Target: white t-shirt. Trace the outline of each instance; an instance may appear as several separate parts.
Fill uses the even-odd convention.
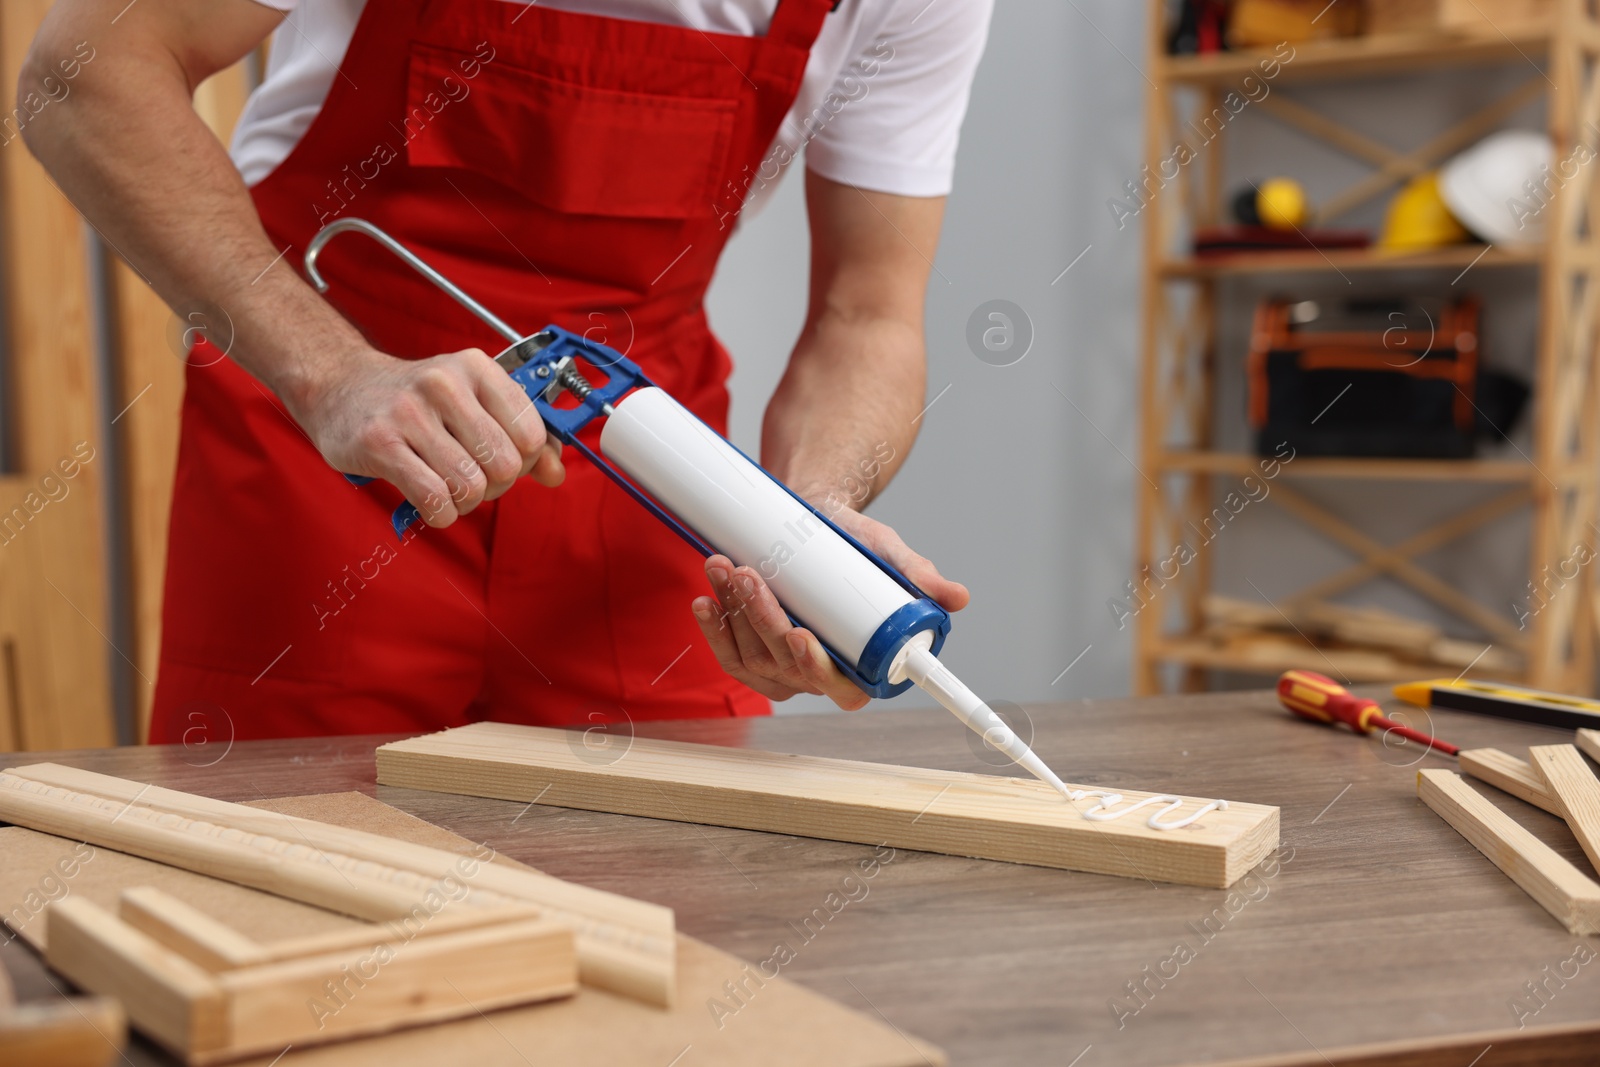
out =
[[[770,196],[786,164],[804,149],[808,168],[831,180],[887,193],[921,197],[946,195],[950,191],[960,124],[966,110],[973,74],[985,43],[993,0],[845,0],[826,19],[811,53],[799,94],[748,193],[746,210],[756,210]],[[247,184],[259,181],[290,153],[322,105],[366,0],[256,0],[290,14],[275,33],[264,80],[247,102],[235,131],[232,155]],[[765,33],[778,0],[541,0],[546,7],[626,19],[687,26],[705,31],[748,36]]]

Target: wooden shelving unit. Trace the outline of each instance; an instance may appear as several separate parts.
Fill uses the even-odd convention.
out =
[[[1509,604],[1495,607],[1474,601],[1414,560],[1514,511],[1531,514],[1530,582],[1555,571],[1580,540],[1592,544],[1600,475],[1600,247],[1591,218],[1600,219],[1599,165],[1589,164],[1559,190],[1546,212],[1548,240],[1536,247],[1466,245],[1403,255],[1373,249],[1297,250],[1200,259],[1187,255],[1192,228],[1219,222],[1224,214],[1223,157],[1227,126],[1144,204],[1141,448],[1136,588],[1160,590],[1135,619],[1134,689],[1140,694],[1161,691],[1175,664],[1184,689],[1203,688],[1212,669],[1269,675],[1306,666],[1362,682],[1465,673],[1455,658],[1437,661],[1305,636],[1289,618],[1380,577],[1395,579],[1441,607],[1480,636],[1491,671],[1469,664],[1466,671],[1563,691],[1590,692],[1595,664],[1597,562],[1563,585],[1520,628]],[[1444,286],[1467,270],[1536,271],[1540,320],[1531,404],[1532,448],[1518,459],[1431,460],[1298,457],[1280,469],[1265,507],[1280,507],[1355,557],[1350,567],[1315,581],[1272,606],[1288,625],[1252,644],[1206,617],[1213,576],[1210,551],[1202,549],[1171,578],[1158,569],[1213,510],[1216,493],[1259,468],[1260,457],[1214,448],[1214,377],[1217,357],[1216,332],[1220,281],[1247,276],[1436,272]],[[1373,167],[1372,172],[1321,205],[1320,224],[1383,196],[1500,127],[1517,111],[1542,98],[1558,158],[1565,160],[1600,117],[1600,0],[1559,0],[1549,27],[1506,34],[1411,34],[1298,43],[1272,79],[1273,92],[1249,105]],[[1463,67],[1529,66],[1529,77],[1501,98],[1405,152],[1394,150],[1275,91],[1284,85]],[[1145,157],[1152,173],[1195,131],[1180,124],[1186,101],[1207,115],[1274,53],[1269,51],[1174,57],[1165,54],[1166,2],[1149,0],[1147,66],[1153,86],[1146,121]],[[1320,479],[1481,484],[1491,495],[1392,546],[1361,532],[1357,518],[1337,515],[1297,491],[1306,480]]]

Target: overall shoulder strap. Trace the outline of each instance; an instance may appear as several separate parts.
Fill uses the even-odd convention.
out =
[[[840,0],[779,0],[766,36],[769,41],[786,45],[808,52],[819,34],[826,16],[837,7]]]

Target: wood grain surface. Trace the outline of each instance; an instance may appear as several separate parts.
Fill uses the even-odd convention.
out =
[[[1223,798],[1224,810],[1210,810],[1218,801],[1167,794],[1176,812],[1156,794],[1129,790],[1067,802],[1050,786],[1030,778],[972,774],[636,737],[616,758],[595,759],[581,731],[484,722],[384,745],[376,753],[379,784],[630,815],[660,815],[698,824],[758,830],[1193,885],[1227,888],[1279,846],[1277,809]],[[1129,816],[1098,822],[1090,810],[1103,805]],[[1147,824],[1158,817],[1175,824],[1198,815],[1189,825],[1158,828]],[[1074,792],[1105,793],[1068,784]]]
[[[1454,760],[1297,721],[1265,691],[1028,707],[1038,754],[1072,782],[1246,798],[1281,807],[1283,848],[1277,858],[1228,892],[897,850],[869,882],[844,882],[873,848],[742,830],[376,787],[371,737],[257,743],[42,754],[37,757],[234,801],[355,788],[556,876],[673,907],[681,931],[748,960],[765,960],[780,939],[796,944],[782,975],[945,1048],[954,1064],[1163,1065],[1199,1063],[1452,1065],[1592,1063],[1600,1036],[1600,942],[1569,933],[1415,796],[1418,768],[1454,769]],[[945,712],[895,709],[844,715],[637,725],[639,735],[982,773],[1007,773],[969,748],[968,731]],[[1407,723],[1465,746],[1524,752],[1529,745],[1570,743],[1571,732],[1446,711],[1409,710]],[[1496,805],[1588,875],[1594,872],[1564,823],[1512,797],[1495,794]],[[26,999],[57,995],[29,950],[14,941],[0,951]],[[805,939],[794,933],[820,907],[829,920]],[[129,1056],[139,1067],[167,1062],[140,1045]],[[511,1051],[474,1067],[523,1064]]]
[[[1534,746],[1530,750],[1530,762],[1549,793],[1558,799],[1558,810],[1563,816],[1593,865],[1600,867],[1600,780],[1581,752],[1573,745]]]
[[[1418,772],[1418,789],[1420,798],[1575,935],[1600,933],[1600,886],[1492,803],[1455,771],[1431,769]]]
[[[1555,815],[1565,818],[1560,800],[1547,789],[1543,780],[1526,759],[1492,748],[1462,750],[1459,755],[1459,768],[1461,772]]]

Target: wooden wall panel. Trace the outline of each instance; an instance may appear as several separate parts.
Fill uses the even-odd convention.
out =
[[[177,448],[179,412],[183,393],[183,366],[166,339],[173,314],[124,261],[112,259],[110,289],[116,324],[117,366],[116,409],[125,411],[116,426],[121,451],[124,487],[127,571],[134,646],[128,651],[138,669],[134,682],[137,718],[136,739],[141,742],[146,738],[157,670],[167,530]]]
[[[156,671],[167,525],[175,464],[183,365],[173,340],[175,317],[128,266],[112,256],[107,281],[114,382],[98,381],[95,354],[96,324],[84,223],[16,135],[13,123],[0,146],[0,258],[3,262],[5,347],[10,404],[3,416],[14,451],[13,471],[0,476],[0,749],[85,747],[115,743],[108,656],[121,656],[134,674],[138,741],[145,739]],[[124,485],[125,513],[114,517],[126,563],[133,645],[112,652],[105,490],[115,456]],[[0,83],[9,116],[20,67],[49,0],[6,0],[0,7]],[[195,107],[222,140],[227,141],[250,88],[249,64],[241,63],[201,85]],[[100,389],[108,392],[116,445],[101,439]],[[42,482],[59,463],[77,460],[75,477]]]
[[[15,513],[14,530],[0,526],[0,545],[11,579],[0,590],[10,601],[5,614],[17,624],[13,637],[23,743],[37,748],[113,743],[107,640],[107,588],[104,543],[104,487],[106,450],[98,432],[99,411],[84,232],[78,215],[14,134],[0,149],[0,255],[4,258],[5,346],[10,395],[8,418],[18,478],[0,518]],[[0,7],[0,77],[9,116],[19,71],[35,29],[49,5],[47,0],[6,0]],[[51,471],[78,453],[94,456],[65,481]]]

